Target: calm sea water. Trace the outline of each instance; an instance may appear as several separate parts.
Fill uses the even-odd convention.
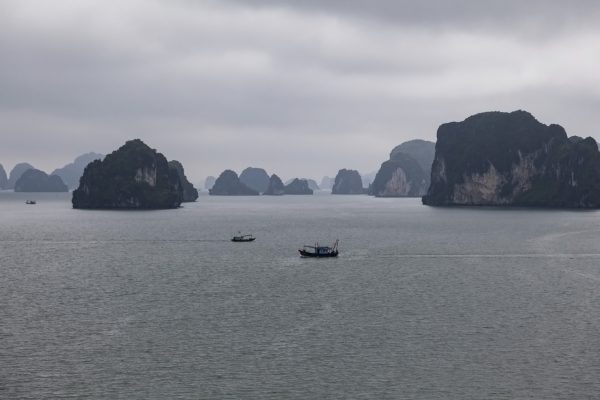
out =
[[[27,207],[23,202],[32,195],[0,193],[0,399],[593,399],[600,395],[600,212],[531,210],[431,208],[420,205],[419,199],[377,199],[365,196],[203,197],[179,210],[126,212],[72,210],[67,195],[36,195],[39,204]],[[299,259],[296,249],[303,244],[331,242],[341,240],[339,260]],[[238,230],[254,233],[259,239],[253,243],[232,244],[227,239]]]

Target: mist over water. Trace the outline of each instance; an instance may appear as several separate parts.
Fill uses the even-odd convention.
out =
[[[204,197],[176,211],[83,211],[71,209],[69,194],[36,195],[37,206],[26,206],[23,201],[30,195],[0,192],[0,399],[66,398],[181,399],[216,398],[273,399],[335,398],[403,399],[594,398],[600,391],[600,320],[600,211],[581,211],[424,207],[418,199],[378,199],[366,196]],[[300,259],[296,250],[304,244],[329,243],[340,238],[340,258],[321,260]],[[231,243],[228,239],[240,229],[259,238],[253,243]]]

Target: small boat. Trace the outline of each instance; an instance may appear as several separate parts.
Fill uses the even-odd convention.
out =
[[[27,200],[26,199],[25,204],[30,205],[35,205],[36,203],[36,201],[34,200]]]
[[[339,252],[338,251],[338,246],[339,240],[336,240],[333,246],[329,247],[330,246],[319,246],[318,243],[313,246],[306,245],[301,249],[298,250],[302,258],[303,257],[313,257],[318,258],[333,257],[337,257]]]
[[[251,234],[246,234],[242,235],[242,234],[238,232],[238,235],[234,235],[231,240],[233,242],[251,242],[255,240],[256,238]]]

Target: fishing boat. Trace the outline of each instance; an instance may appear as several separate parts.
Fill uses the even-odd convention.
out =
[[[330,257],[337,257],[339,252],[338,251],[338,246],[339,240],[336,240],[333,246],[329,247],[330,246],[319,246],[317,242],[314,246],[307,245],[303,246],[303,248],[298,250],[302,258],[303,257],[323,258]]]
[[[234,235],[231,240],[233,242],[251,242],[255,240],[256,238],[251,234],[243,234],[243,235],[239,232],[238,231],[238,235]]]
[[[35,205],[36,203],[36,201],[34,200],[27,200],[26,199],[25,204],[30,205]]]

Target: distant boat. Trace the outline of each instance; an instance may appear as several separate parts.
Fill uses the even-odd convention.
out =
[[[298,250],[302,258],[303,257],[323,258],[328,257],[337,257],[339,253],[338,248],[339,240],[336,240],[332,247],[326,246],[319,246],[318,243],[313,246],[306,245],[301,249]]]
[[[26,199],[25,204],[29,205],[33,205],[37,204],[35,200],[27,200]]]
[[[256,238],[251,234],[246,234],[242,235],[239,231],[238,234],[239,235],[234,235],[231,240],[233,242],[251,242],[255,240]]]

